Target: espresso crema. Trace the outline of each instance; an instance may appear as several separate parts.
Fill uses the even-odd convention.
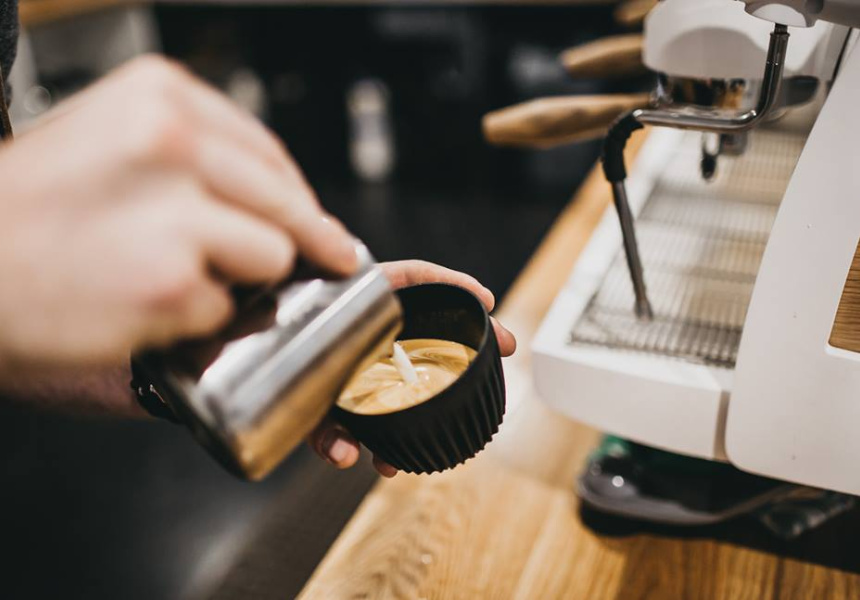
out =
[[[373,415],[389,413],[405,409],[429,400],[452,384],[466,369],[476,355],[476,351],[469,347],[455,342],[433,339],[413,339],[399,342],[412,364],[417,374],[417,381],[407,383],[393,362],[392,357],[381,359],[352,378],[342,392],[337,403],[340,408],[358,414]]]

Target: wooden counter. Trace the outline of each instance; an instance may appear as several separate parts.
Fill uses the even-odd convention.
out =
[[[554,226],[505,299],[497,315],[519,336],[519,353],[505,363],[508,386],[508,415],[501,431],[482,454],[455,470],[431,476],[400,475],[376,484],[300,595],[303,600],[353,598],[458,599],[608,599],[724,600],[860,598],[860,520],[856,510],[791,543],[775,542],[752,521],[742,520],[729,525],[686,533],[645,526],[643,531],[618,530],[618,520],[602,518],[614,535],[600,535],[585,525],[572,489],[573,479],[600,435],[588,428],[554,415],[537,399],[530,378],[530,343],[535,331],[611,199],[609,188],[595,169]],[[643,137],[640,133],[629,146],[632,153],[638,149]]]

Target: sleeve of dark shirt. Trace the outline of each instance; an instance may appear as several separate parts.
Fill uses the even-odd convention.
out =
[[[7,99],[10,92],[8,85],[9,74],[15,59],[19,32],[18,9],[18,4],[17,0],[0,0],[0,64],[2,64],[2,72],[3,78],[7,83]]]

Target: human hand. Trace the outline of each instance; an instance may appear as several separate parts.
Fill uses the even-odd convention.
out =
[[[234,310],[229,285],[278,281],[290,272],[296,253],[335,273],[350,274],[356,267],[353,239],[343,227],[324,212],[293,160],[271,132],[212,88],[163,58],[145,57],[129,63],[55,109],[27,134],[0,149],[0,215],[0,273],[4,286],[0,299],[0,375],[34,368],[118,364],[135,350],[209,333],[226,323]]]
[[[414,260],[408,260],[380,264],[394,289],[425,283],[447,283],[457,285],[470,291],[478,297],[490,312],[494,307],[495,299],[492,293],[471,276],[429,262]],[[308,442],[319,456],[341,469],[352,467],[359,460],[360,444],[345,430],[338,424],[327,417],[309,436]],[[513,335],[491,316],[502,356],[510,356],[516,350],[516,341]],[[393,477],[398,471],[393,467],[374,456],[374,466],[380,474],[386,477]]]

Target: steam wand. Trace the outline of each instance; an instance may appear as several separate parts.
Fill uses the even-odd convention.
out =
[[[653,310],[647,295],[643,269],[636,239],[634,221],[627,197],[625,182],[627,174],[624,159],[624,149],[631,134],[645,125],[651,125],[729,134],[746,131],[758,125],[776,105],[782,80],[789,35],[786,25],[776,24],[771,34],[761,89],[756,106],[746,112],[722,111],[689,105],[670,105],[662,107],[638,109],[621,116],[611,127],[604,142],[602,159],[604,174],[612,186],[613,198],[620,222],[625,253],[635,296],[635,311],[638,318],[649,321],[653,318]]]

